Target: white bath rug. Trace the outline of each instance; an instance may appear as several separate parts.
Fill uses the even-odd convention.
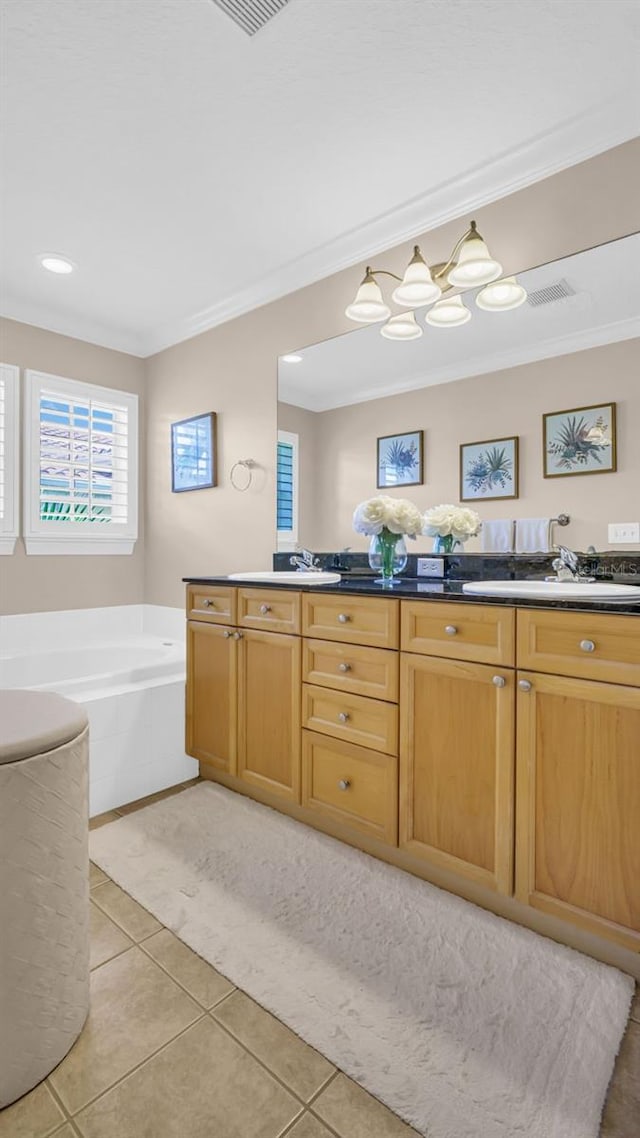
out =
[[[602,1106],[631,1003],[634,982],[622,973],[499,918],[471,904],[223,788],[207,782],[98,829],[90,835],[91,857],[103,870],[199,954],[428,1138],[597,1138]]]

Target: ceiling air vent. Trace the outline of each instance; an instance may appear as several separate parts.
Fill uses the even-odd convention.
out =
[[[527,303],[534,307],[549,304],[576,295],[576,291],[564,278],[556,282],[529,293],[527,297]]]
[[[269,20],[285,7],[289,0],[212,0],[215,4],[241,28],[247,35],[252,36],[258,32]]]

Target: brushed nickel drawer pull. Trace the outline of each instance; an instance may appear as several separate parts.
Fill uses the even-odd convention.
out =
[[[237,631],[233,633],[233,638],[238,641],[243,638],[244,634],[241,632]]]
[[[345,791],[349,789],[351,784],[350,785],[350,780],[346,779],[342,779],[338,781],[338,787],[341,791]]]
[[[229,630],[225,630],[223,633],[224,638],[228,639],[232,637],[233,633]]]
[[[344,613],[340,613],[338,616],[338,621],[341,623],[345,623],[349,622],[351,618],[349,614]]]
[[[525,692],[529,692],[532,688],[532,683],[527,680],[523,679],[518,681],[518,686],[521,691]]]
[[[260,610],[259,610],[262,615],[265,615],[271,612],[271,606],[265,603],[264,603],[260,605]]]
[[[348,673],[351,669],[351,665],[345,662],[341,662],[338,666],[338,670],[343,673]]]
[[[452,625],[447,625],[444,630],[447,635],[452,636],[456,635],[458,631],[457,627]]]
[[[590,653],[595,651],[595,642],[589,639],[585,639],[580,642],[580,649],[585,652]]]
[[[215,609],[215,601],[210,598],[204,598],[202,603],[204,608],[205,607],[214,607]]]
[[[501,688],[505,687],[506,681],[504,677],[499,675],[495,675],[492,679],[492,682],[496,687]]]
[[[349,719],[349,713],[344,712],[340,712],[338,715],[338,719],[342,724],[346,723]]]

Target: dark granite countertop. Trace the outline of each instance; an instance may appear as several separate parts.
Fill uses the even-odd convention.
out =
[[[281,582],[237,580],[224,576],[198,576],[182,578],[186,584],[219,585],[242,587],[271,588],[336,595],[379,596],[431,601],[444,600],[459,603],[487,604],[514,607],[525,607],[625,614],[640,616],[640,587],[638,587],[638,599],[632,598],[618,601],[608,600],[581,600],[558,597],[543,599],[538,598],[485,596],[463,592],[463,581],[451,579],[438,580],[401,577],[390,587],[375,583],[374,576],[345,574],[339,584],[330,585],[308,585],[303,582],[286,584]]]

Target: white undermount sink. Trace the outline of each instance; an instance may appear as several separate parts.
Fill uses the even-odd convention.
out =
[[[487,596],[518,597],[536,599],[568,599],[580,601],[603,600],[636,601],[640,604],[640,587],[615,583],[570,581],[564,582],[531,580],[519,581],[488,581],[463,583],[463,592]]]
[[[342,576],[338,573],[326,571],[311,571],[286,570],[282,571],[263,571],[234,573],[229,575],[229,580],[262,582],[275,585],[280,584],[293,584],[318,586],[336,584],[340,582]]]

